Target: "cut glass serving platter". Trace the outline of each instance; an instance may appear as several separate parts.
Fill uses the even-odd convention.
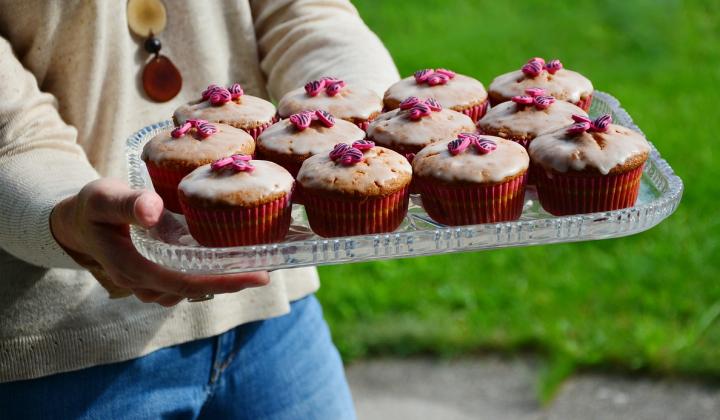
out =
[[[423,210],[419,196],[412,195],[408,214],[400,227],[392,233],[332,238],[323,238],[314,234],[310,228],[302,205],[295,204],[292,213],[293,220],[290,231],[283,242],[262,245],[219,248],[202,247],[190,236],[183,216],[165,211],[159,224],[151,229],[133,226],[130,231],[133,244],[145,258],[169,268],[185,272],[211,274],[230,273],[399,258],[509,247],[605,239],[632,235],[654,227],[673,213],[679,204],[683,190],[683,183],[653,145],[650,156],[645,166],[638,200],[633,207],[621,210],[557,217],[546,213],[539,204],[534,188],[527,189],[522,217],[518,221],[453,227],[448,227],[433,221]],[[172,121],[165,121],[142,128],[127,140],[127,152],[130,185],[137,189],[153,189],[152,184],[140,155],[144,144],[159,132],[171,129]],[[615,98],[606,93],[595,91],[590,114],[592,118],[605,113],[611,113],[615,123],[641,132]]]

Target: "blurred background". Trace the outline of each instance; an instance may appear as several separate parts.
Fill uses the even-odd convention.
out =
[[[429,355],[446,358],[483,353],[532,353],[544,361],[538,388],[540,396],[551,394],[559,382],[578,369],[720,378],[720,217],[718,213],[720,144],[716,123],[720,120],[720,0],[632,0],[528,2],[425,0],[420,2],[353,0],[365,20],[388,47],[403,76],[425,67],[444,67],[480,79],[487,87],[495,76],[518,68],[531,57],[560,58],[566,67],[586,75],[598,90],[609,92],[618,99],[685,183],[685,194],[677,212],[658,227],[638,235],[620,239],[325,267],[320,268],[323,285],[319,293],[335,340],[346,362],[381,356]]]

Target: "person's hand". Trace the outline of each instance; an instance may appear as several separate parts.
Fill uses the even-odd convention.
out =
[[[79,264],[88,269],[109,292],[116,295],[118,289],[125,290],[127,296],[131,292],[144,302],[155,302],[164,306],[173,306],[185,298],[198,298],[209,294],[232,293],[246,288],[266,285],[269,281],[268,272],[259,272],[211,276],[205,275],[192,275],[170,270],[146,260],[136,250],[129,237],[129,224],[150,227],[158,223],[163,209],[162,199],[154,192],[146,190],[132,190],[122,181],[111,179],[99,179],[88,184],[77,194],[66,199],[56,205],[50,217],[51,228],[55,238]]]

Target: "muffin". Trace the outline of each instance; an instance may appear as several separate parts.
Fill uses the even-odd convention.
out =
[[[155,136],[144,146],[141,157],[146,166],[156,192],[162,197],[165,207],[172,212],[180,213],[181,209],[178,201],[177,188],[181,179],[198,167],[212,162],[222,157],[234,154],[253,154],[255,150],[255,143],[250,135],[244,131],[225,124],[211,124],[203,120],[191,120],[186,121],[180,126],[171,131],[165,131]]]
[[[182,179],[178,187],[179,200],[191,235],[202,245],[216,247],[251,245],[282,241],[289,229],[291,218],[291,198],[295,180],[284,168],[272,162],[252,159],[250,155],[235,155],[220,159],[210,164],[201,166]]]
[[[585,111],[573,104],[563,101],[556,101],[554,97],[546,95],[545,89],[535,88],[525,89],[525,94],[520,96],[513,96],[510,101],[504,102],[493,107],[477,124],[478,132],[489,135],[496,136],[517,142],[527,148],[529,143],[541,133],[555,130],[573,123],[572,114],[588,117]]]
[[[325,111],[318,110],[294,114],[289,118],[280,121],[263,132],[257,139],[257,153],[259,158],[269,160],[279,164],[288,170],[292,175],[296,176],[304,160],[318,153],[328,153],[337,143],[361,140],[365,137],[365,132],[356,125],[347,121],[335,118]]]
[[[593,121],[582,115],[575,116],[575,124],[538,136],[530,143],[529,153],[533,163],[533,169],[540,203],[545,210],[554,215],[564,215],[614,210],[633,206],[638,196],[643,167],[649,155],[650,145],[642,135],[628,128],[611,124],[612,118],[608,113]]]
[[[365,130],[369,122],[379,115],[382,109],[382,99],[372,90],[355,84],[349,85],[343,81],[332,77],[325,77],[309,82],[303,87],[290,91],[282,97],[278,105],[278,115],[282,118],[308,110],[325,110],[337,118],[348,121]]]
[[[308,220],[313,231],[323,237],[370,234],[394,231],[402,222],[407,212],[409,187],[412,175],[412,170],[406,158],[392,150],[374,145],[372,141],[362,140],[349,144],[340,142],[331,152],[312,156],[303,163],[297,178],[302,193]]]
[[[416,185],[420,191],[423,207],[430,217],[441,224],[453,226],[508,221],[518,219],[522,213],[529,160],[526,150],[518,143],[493,136],[488,136],[471,133],[461,133],[457,139],[431,144],[417,154],[412,164]]]
[[[475,79],[444,69],[424,69],[416,72],[411,76],[403,79],[395,83],[385,92],[384,99],[385,110],[397,109],[402,101],[412,96],[420,98],[433,98],[439,102],[441,106],[467,115],[476,123],[487,111],[488,103],[487,99],[488,95],[482,83]]]
[[[250,95],[245,95],[241,86],[236,83],[227,88],[212,84],[201,94],[201,99],[189,103],[181,106],[174,111],[173,120],[177,126],[189,119],[203,119],[208,121],[227,124],[245,131],[256,139],[263,130],[271,125],[277,120],[275,107],[269,101]]]
[[[416,97],[410,97],[401,102],[399,108],[382,114],[370,124],[367,130],[369,140],[374,141],[377,145],[389,148],[401,154],[411,157],[427,145],[439,141],[453,139],[461,132],[471,132],[476,129],[471,118],[464,114],[443,107],[432,98],[422,100]]]
[[[498,76],[493,81],[489,87],[489,100],[493,106],[510,100],[514,96],[520,96],[529,88],[540,88],[546,90],[546,94],[554,97],[559,100],[572,103],[588,112],[592,101],[593,86],[590,80],[578,73],[564,68],[561,62],[556,59],[546,63],[544,59],[536,57],[530,60],[518,70]]]

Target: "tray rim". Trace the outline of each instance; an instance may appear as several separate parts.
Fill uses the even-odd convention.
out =
[[[147,229],[131,225],[130,233],[133,244],[145,258],[177,271],[212,274],[288,268],[413,257],[450,253],[557,243],[577,242],[630,236],[652,228],[674,213],[680,202],[684,188],[683,182],[649,139],[651,148],[649,159],[663,177],[667,185],[667,190],[654,200],[625,209],[548,218],[452,227],[438,227],[431,229],[331,238],[308,239],[270,244],[230,247],[205,247],[198,245],[188,245],[170,244],[152,237]],[[644,224],[615,231],[600,238],[559,235],[555,238],[546,238],[537,241],[525,240],[521,243],[511,241],[499,243],[439,248],[424,252],[398,253],[381,253],[374,256],[357,259],[339,257],[339,253],[355,241],[372,240],[378,246],[388,246],[413,242],[414,234],[423,233],[448,242],[477,233],[498,231],[498,237],[516,227],[518,231],[529,231],[536,225],[555,223],[560,230],[564,225],[569,229],[576,225],[580,232],[584,223],[605,219],[631,220],[634,214],[647,213],[657,209],[664,209],[663,214]],[[128,179],[133,189],[148,188],[143,176],[133,171],[134,161],[139,159],[143,139],[151,132],[161,131],[173,125],[171,119],[146,126],[129,136],[125,143],[128,168]],[[195,253],[215,263],[222,255],[276,260],[279,255],[286,262],[261,265],[215,268],[196,262],[186,260],[185,252]],[[605,92],[594,91],[594,97],[606,103],[627,122],[626,126],[645,135],[615,97]],[[313,252],[332,253],[335,257],[323,258],[305,262],[293,262],[288,257],[298,247],[312,248]],[[171,266],[163,263],[148,249],[157,246],[166,247],[166,253],[176,256],[180,262],[179,266]]]

